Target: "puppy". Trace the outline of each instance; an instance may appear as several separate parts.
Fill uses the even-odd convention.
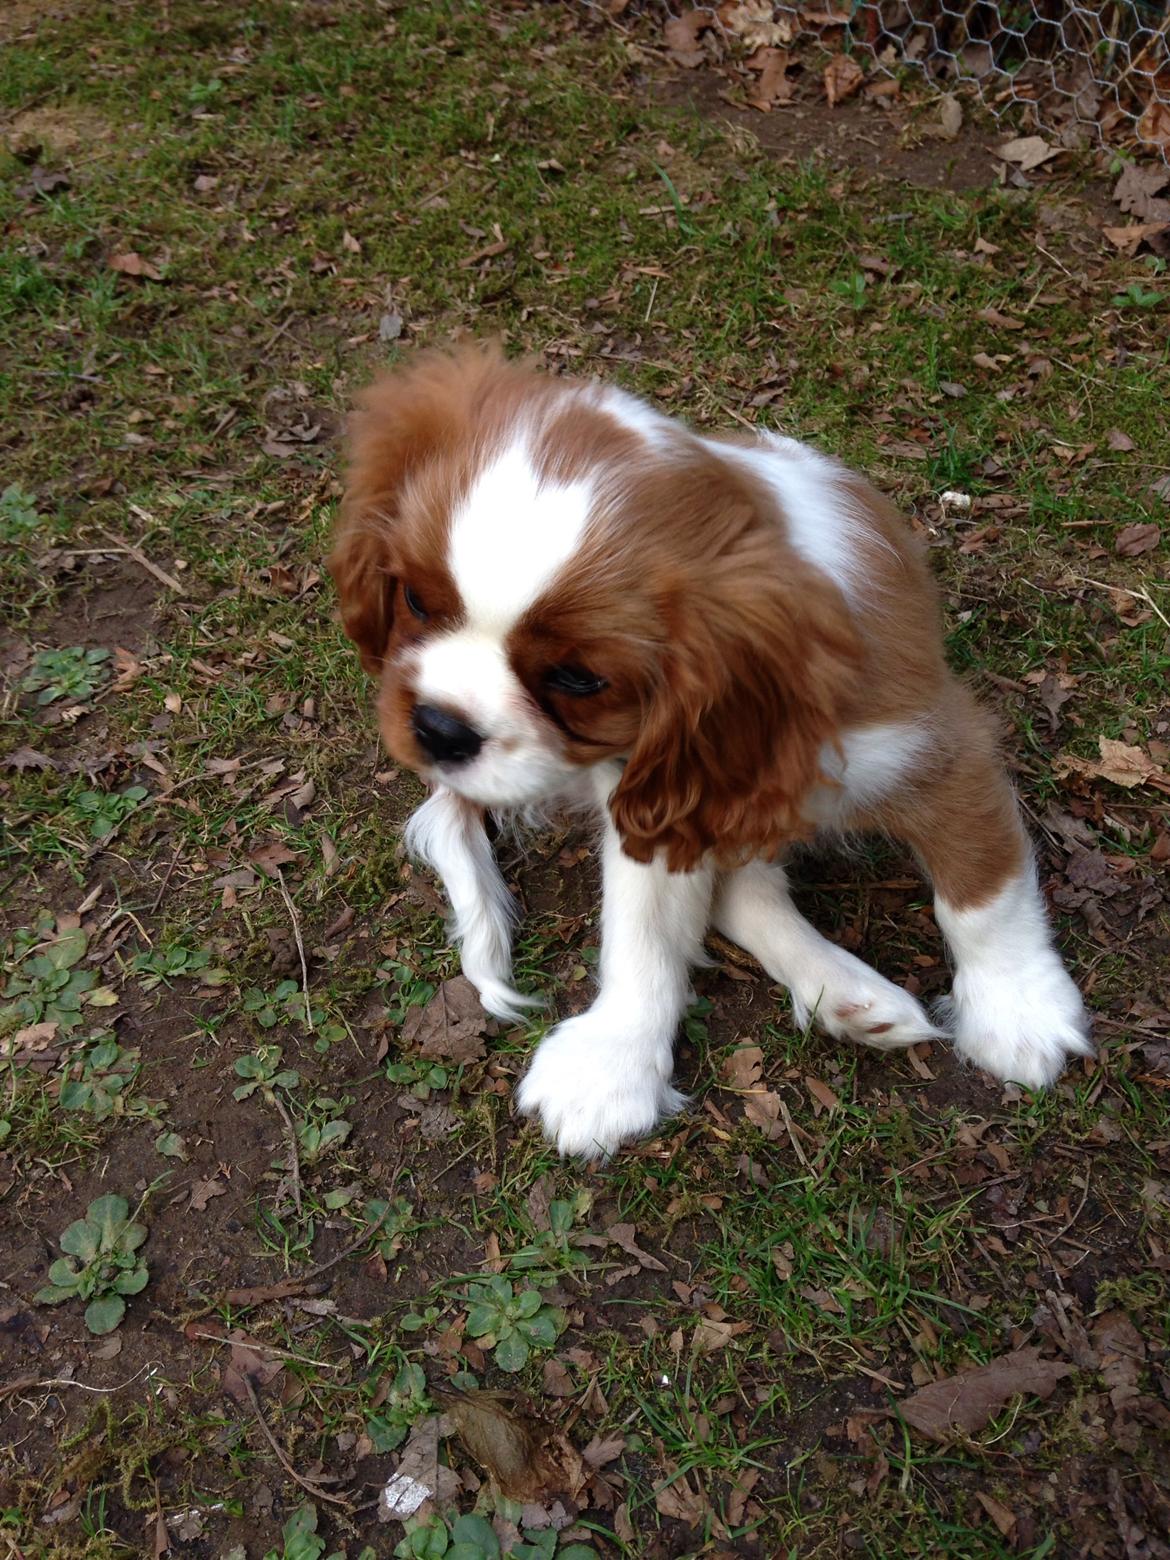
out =
[[[672,1083],[672,1049],[706,931],[714,925],[789,989],[797,1024],[814,1019],[835,1038],[888,1049],[948,1034],[960,1055],[1000,1078],[1043,1087],[1089,1048],[1084,1007],[1054,948],[1027,838],[986,717],[945,665],[936,595],[917,542],[888,503],[859,477],[816,450],[772,433],[729,440],[701,435],[614,387],[546,376],[486,349],[420,356],[367,391],[353,423],[348,484],[330,562],[346,630],[376,682],[380,729],[391,756],[421,774],[432,793],[408,825],[407,847],[439,873],[450,899],[463,969],[492,1015],[518,1020],[527,1002],[511,988],[512,901],[493,859],[483,817],[561,799],[587,803],[602,822],[600,989],[590,1009],[554,1027],[537,1049],[517,1097],[562,1153],[609,1154],[683,1105]],[[933,882],[935,915],[954,961],[954,988],[936,1025],[913,997],[822,936],[795,909],[780,859],[788,844],[819,832],[877,830],[911,847]]]

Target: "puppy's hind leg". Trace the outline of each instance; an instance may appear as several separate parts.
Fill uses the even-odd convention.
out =
[[[883,807],[878,824],[913,847],[934,880],[936,919],[953,957],[955,973],[952,995],[944,1006],[959,1054],[1001,1079],[1037,1088],[1053,1084],[1071,1058],[1092,1054],[1087,1016],[1078,991],[1054,946],[1032,854],[1008,780],[998,759],[990,724],[965,691],[956,686],[951,693],[952,718],[943,758],[933,775],[900,793]]]
[[[451,905],[449,933],[459,947],[463,973],[476,988],[485,1009],[495,1017],[512,1023],[524,1022],[525,1010],[540,1003],[513,990],[511,949],[515,907],[494,858],[481,810],[446,788],[438,787],[408,822],[403,836],[408,853],[432,867],[441,879]]]

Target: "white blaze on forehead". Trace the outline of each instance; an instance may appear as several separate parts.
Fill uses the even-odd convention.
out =
[[[520,440],[508,448],[482,472],[451,519],[449,563],[470,627],[503,637],[546,588],[577,551],[587,528],[593,487],[585,482],[562,484],[540,482],[526,443]]]

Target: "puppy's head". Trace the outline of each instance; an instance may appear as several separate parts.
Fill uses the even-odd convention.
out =
[[[379,718],[386,746],[397,760],[487,808],[522,806],[564,790],[587,767],[615,757],[624,763],[610,807],[628,853],[644,861],[661,851],[672,868],[691,868],[709,851],[723,861],[774,845],[792,832],[855,676],[857,648],[840,593],[793,552],[771,498],[713,446],[618,391],[548,377],[479,349],[421,357],[368,390],[353,421],[348,485],[330,565],[340,596],[344,626],[379,685]]]

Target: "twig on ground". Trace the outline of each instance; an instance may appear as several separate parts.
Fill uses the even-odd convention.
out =
[[[263,1352],[276,1357],[310,1365],[318,1369],[334,1371],[340,1369],[340,1365],[316,1359],[312,1357],[290,1351],[258,1339],[248,1338],[245,1346],[257,1352]],[[185,1336],[191,1339],[197,1339],[231,1346],[240,1342],[240,1338],[234,1338],[228,1334],[183,1329]]]
[[[298,1217],[303,1216],[302,1188],[296,1132],[296,1128],[286,1107],[274,1090],[267,1090],[269,1095],[281,1116],[285,1128],[289,1152],[288,1172],[294,1204]]]
[[[98,1387],[68,1378],[40,1378],[33,1376],[20,1377],[6,1383],[0,1383],[0,1399],[24,1392],[52,1390],[68,1387],[99,1395],[109,1395],[125,1389],[132,1384],[147,1371],[157,1368],[153,1362],[147,1362],[132,1376],[125,1381],[110,1387]]]
[[[280,867],[276,866],[275,871],[278,884],[291,920],[295,942],[300,961],[305,1008],[305,1022],[309,1031],[313,1032],[314,1026],[311,1011],[309,981],[306,955],[298,917],[294,903],[284,881]]]
[[[804,1167],[811,1172],[812,1167],[797,1137],[795,1126],[788,1108],[784,1100],[780,1097],[779,1108],[791,1143],[798,1158]]]
[[[140,547],[130,542],[123,537],[101,526],[95,528],[120,550],[124,552],[149,574],[170,589],[181,594],[184,588],[181,582],[150,560]]]
[[[277,1441],[264,1416],[253,1384],[246,1375],[242,1377],[257,1422],[284,1471],[301,1487],[316,1499],[320,1499],[342,1508],[348,1512],[352,1510],[351,1504],[343,1497],[335,1495],[299,1474]]]
[[[157,912],[165,895],[182,849],[182,841],[180,841],[175,850],[155,898],[151,906],[151,914]]]
[[[317,1277],[332,1268],[375,1238],[391,1209],[391,1201],[388,1197],[386,1207],[378,1217],[367,1229],[363,1230],[360,1236],[337,1253],[333,1257],[313,1268],[304,1276],[306,1281]]]

